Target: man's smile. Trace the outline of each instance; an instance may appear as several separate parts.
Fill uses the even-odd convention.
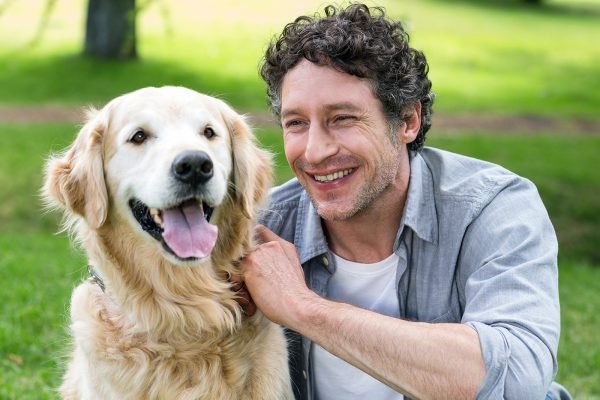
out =
[[[354,171],[354,168],[349,168],[351,169],[347,169],[336,171],[332,173],[322,175],[314,174],[313,173],[313,178],[317,181],[319,182],[326,183],[334,181],[342,178],[350,174]]]

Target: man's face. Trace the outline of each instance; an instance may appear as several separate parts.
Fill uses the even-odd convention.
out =
[[[290,165],[300,182],[307,191],[320,216],[327,220],[342,220],[350,218],[373,205],[380,195],[391,187],[397,178],[400,161],[407,151],[401,135],[404,125],[392,133],[383,113],[381,103],[374,95],[368,81],[339,71],[327,66],[319,66],[304,59],[285,75],[282,87],[282,106],[281,119],[284,135],[285,154]]]

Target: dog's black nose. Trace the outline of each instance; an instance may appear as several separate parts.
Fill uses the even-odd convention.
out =
[[[204,183],[210,179],[213,175],[213,164],[208,154],[202,151],[187,151],[178,155],[175,159],[172,165],[172,172],[176,179],[182,182],[195,185]]]

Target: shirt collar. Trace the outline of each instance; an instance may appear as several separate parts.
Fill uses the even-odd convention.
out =
[[[306,191],[303,189],[298,208],[298,221],[302,221],[296,227],[295,238],[296,236],[296,244],[301,264],[317,256],[328,252],[328,248],[326,238],[322,229],[321,220]]]
[[[404,226],[410,227],[416,234],[419,238],[432,243],[437,243],[438,239],[438,220],[437,216],[434,192],[434,185],[431,171],[420,153],[416,152],[411,152],[411,169],[408,193],[404,212],[398,235],[399,237]]]
[[[399,230],[397,236],[399,238],[405,226],[410,227],[419,238],[432,243],[437,243],[438,237],[438,222],[433,191],[433,181],[431,173],[426,163],[419,153],[411,152],[411,167],[410,180],[406,204]],[[298,222],[295,233],[295,241],[301,263],[328,252],[327,242],[321,224],[321,220],[306,191],[303,190],[298,207]],[[398,239],[395,245],[399,245]]]

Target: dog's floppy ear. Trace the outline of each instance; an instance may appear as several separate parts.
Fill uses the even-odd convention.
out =
[[[74,142],[64,153],[50,157],[46,164],[45,173],[45,181],[42,191],[45,198],[50,205],[65,210],[67,214],[75,214],[81,216],[93,230],[102,226],[107,218],[108,208],[108,198],[104,175],[102,146],[105,127],[104,114],[91,109],[88,113],[88,121],[79,132]]]
[[[233,163],[233,182],[235,189],[235,196],[241,206],[243,214],[249,219],[254,219],[256,207],[265,199],[272,180],[271,154],[257,146],[255,137],[251,129],[241,116],[231,110],[228,110],[227,117],[227,124],[231,132],[231,136]]]

